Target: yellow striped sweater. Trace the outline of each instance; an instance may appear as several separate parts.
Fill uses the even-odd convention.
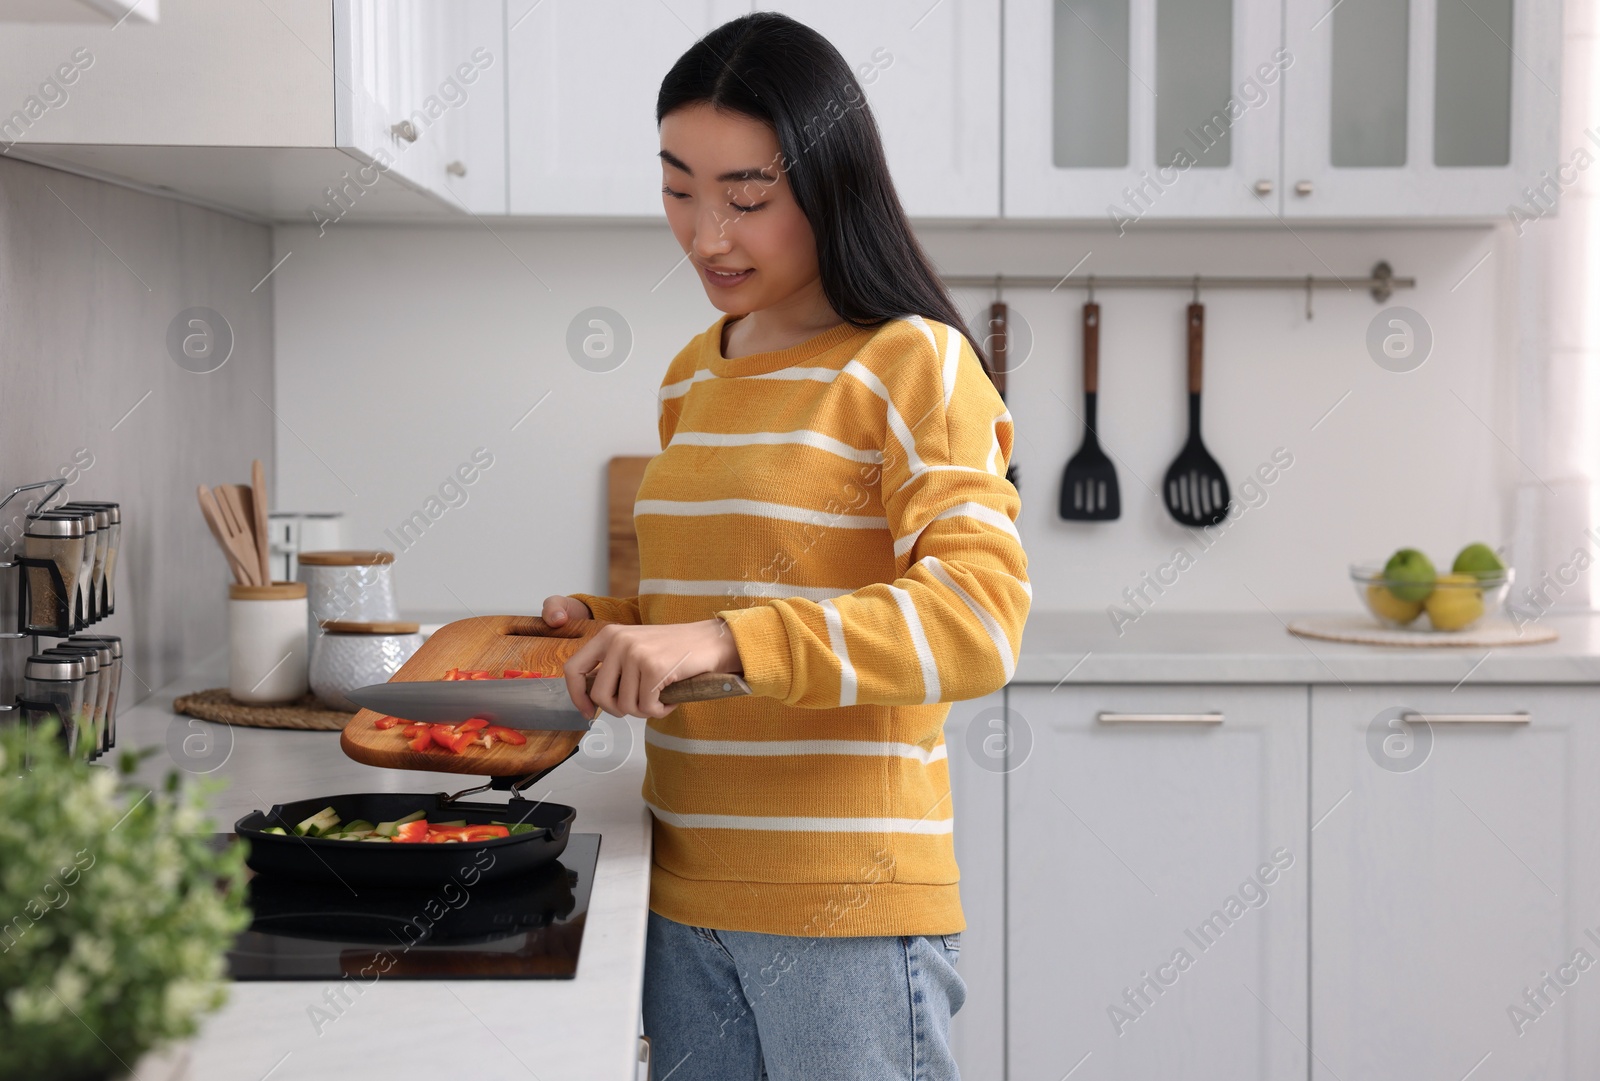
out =
[[[947,753],[941,730],[952,702],[990,694],[1010,680],[1032,596],[1017,528],[1019,493],[1005,478],[1014,434],[1011,417],[964,336],[944,324],[912,316],[869,330],[843,324],[792,348],[728,359],[720,352],[725,315],[672,360],[659,391],[660,453],[647,466],[634,508],[642,574],[637,598],[576,594],[601,620],[664,625],[722,616],[730,625],[752,696],[684,705],[647,725],[644,797],[655,818],[651,908],[670,919],[694,925],[809,937],[954,933],[964,927],[954,853]]]

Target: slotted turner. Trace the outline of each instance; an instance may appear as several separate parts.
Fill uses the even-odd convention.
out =
[[[1059,496],[1059,516],[1067,520],[1094,521],[1114,520],[1120,516],[1120,498],[1117,477],[1113,464],[1099,445],[1097,435],[1097,397],[1100,312],[1098,303],[1089,300],[1083,307],[1083,366],[1085,430],[1081,447],[1065,466]]]
[[[1187,441],[1167,472],[1163,484],[1164,501],[1169,512],[1179,523],[1190,526],[1213,526],[1224,519],[1230,499],[1228,485],[1222,469],[1204,447],[1200,431],[1203,354],[1204,310],[1200,303],[1191,303],[1187,309],[1189,424]]]

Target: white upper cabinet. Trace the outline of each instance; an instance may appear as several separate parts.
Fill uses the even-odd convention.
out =
[[[510,0],[507,11],[510,213],[527,215],[662,216],[661,175],[655,109],[660,83],[672,64],[699,38],[718,25],[749,10],[748,2],[705,0],[667,4],[634,0]]]
[[[1287,54],[1283,52],[1279,4],[1254,0],[1010,0],[1005,4],[1005,216],[1016,218],[1103,218],[1122,228],[1145,218],[1268,218],[1278,208],[1279,132]]]
[[[505,148],[506,144],[504,19],[501,0],[460,0],[448,6],[435,0],[341,0],[335,6],[337,142],[456,206],[474,213],[506,213]]]
[[[816,29],[838,49],[856,74],[880,129],[894,182],[908,214],[924,218],[996,218],[1000,209],[1000,0],[877,0],[870,4],[841,3],[837,0],[786,0],[755,5],[759,8],[780,11]]]
[[[1524,188],[1541,185],[1540,169],[1554,171],[1558,161],[1560,0],[1346,0],[1331,7],[1322,1],[1287,4],[1286,39],[1296,61],[1289,77],[1290,105],[1284,135],[1285,216],[1353,217],[1499,216],[1524,199]]]

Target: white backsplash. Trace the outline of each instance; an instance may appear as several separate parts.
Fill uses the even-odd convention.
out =
[[[1102,291],[1100,437],[1118,462],[1124,516],[1112,524],[1063,523],[1055,511],[1061,471],[1080,440],[1079,288],[1007,290],[1006,300],[1034,334],[1030,353],[1013,357],[1008,400],[1016,420],[1022,531],[1037,608],[1124,610],[1124,621],[1144,610],[1342,609],[1355,605],[1345,565],[1414,544],[1445,563],[1469,540],[1508,541],[1510,496],[1523,468],[1512,453],[1515,236],[1499,228],[1173,228],[1142,222],[1126,231],[1010,227],[922,229],[921,238],[946,273],[1062,274],[1088,256],[1076,273],[1363,276],[1380,258],[1419,284],[1388,301],[1420,312],[1434,335],[1430,358],[1417,370],[1397,375],[1371,359],[1366,335],[1381,306],[1361,288],[1318,290],[1309,321],[1303,292],[1207,291],[1204,439],[1232,482],[1243,513],[1206,537],[1169,520],[1155,491],[1185,436],[1184,292]],[[275,229],[275,313],[279,510],[344,510],[350,544],[397,550],[396,589],[405,610],[535,611],[547,593],[605,588],[604,470],[608,456],[658,451],[654,394],[670,356],[717,317],[664,225],[369,226],[349,221],[326,231],[287,225]],[[587,371],[568,355],[568,328],[579,312],[598,305],[622,314],[634,340],[627,361],[610,372]],[[991,300],[987,290],[959,290],[958,303],[975,314]]]

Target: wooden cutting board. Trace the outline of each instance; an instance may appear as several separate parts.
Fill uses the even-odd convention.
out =
[[[546,676],[560,676],[564,662],[605,624],[597,620],[574,620],[566,627],[552,628],[539,617],[499,615],[473,618],[449,623],[434,632],[411,659],[392,677],[391,681],[440,680],[450,668],[485,670],[498,674],[508,668],[539,671]],[[374,723],[382,715],[362,708],[344,727],[340,747],[353,760],[380,767],[475,774],[482,776],[525,776],[558,764],[572,752],[585,734],[577,731],[526,732],[528,742],[520,747],[496,742],[492,748],[472,747],[460,755],[434,748],[421,752],[413,751],[397,729],[378,730]]]
[[[640,576],[639,552],[633,517],[633,509],[644,471],[653,456],[617,456],[609,459],[607,475],[608,531],[609,551],[607,596],[630,597],[637,595]]]

